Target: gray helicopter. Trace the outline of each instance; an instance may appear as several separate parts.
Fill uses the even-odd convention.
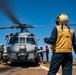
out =
[[[15,29],[20,29],[20,32],[12,33],[11,33],[8,35],[7,33],[5,38],[7,42],[6,43],[6,49],[8,57],[8,61],[13,62],[25,62],[31,60],[32,62],[32,60],[36,62],[37,64],[40,60],[40,58],[39,53],[42,51],[38,51],[38,47],[37,40],[34,35],[35,34],[33,34],[26,29],[29,28],[35,28],[35,26],[24,24],[20,23],[16,17],[17,16],[13,16],[15,15],[13,14],[11,9],[10,8],[9,4],[11,4],[7,1],[9,0],[5,1],[7,0],[0,0],[0,10],[3,11],[4,15],[5,13],[6,15],[15,25],[11,26],[0,27],[0,30],[5,29],[12,29],[17,28]]]
[[[20,28],[22,30],[20,32],[12,33],[9,34],[11,35],[7,35],[6,33],[6,41],[7,39],[6,47],[7,53],[10,55],[8,57],[10,62],[25,62],[29,60],[33,60],[36,61],[37,64],[40,60],[39,56],[38,47],[37,40],[33,34],[26,30],[26,28],[34,28],[34,26],[30,26],[29,24],[29,26],[24,24],[20,25],[14,26],[11,27],[11,26],[7,28]],[[4,27],[6,28],[8,27]]]

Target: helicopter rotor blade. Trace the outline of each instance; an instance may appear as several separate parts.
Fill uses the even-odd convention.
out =
[[[18,24],[20,25],[16,25],[15,28],[22,28],[20,27],[25,28],[38,28],[49,27],[53,27],[57,25],[40,25],[42,26],[38,25],[34,25],[24,24]],[[69,24],[69,26],[76,26],[76,24]]]
[[[38,26],[32,25],[27,25],[27,28],[36,28]]]
[[[13,29],[15,27],[13,26],[8,26],[4,27],[0,27],[0,29],[6,29],[10,28]]]
[[[69,26],[76,26],[76,24],[69,24]]]
[[[40,25],[42,26],[37,25],[32,28],[39,28],[50,27],[55,27],[57,25]],[[76,26],[76,24],[69,24],[69,26]]]
[[[34,26],[34,28],[40,28],[49,27],[53,27],[55,26],[47,25],[44,25],[40,26]]]
[[[36,28],[36,26],[25,24],[20,24],[15,26],[13,27],[15,28],[21,28],[25,29],[26,28]]]
[[[0,29],[10,29],[8,28],[15,29],[13,28],[19,29],[17,28],[23,29],[32,28],[36,28],[36,26],[29,25],[25,24],[16,24],[18,25],[8,26],[0,27]]]
[[[10,0],[0,0],[0,10],[2,10],[11,21],[15,24],[21,24],[17,19],[15,14],[14,14],[12,10],[12,6],[8,4],[12,4],[10,2]]]
[[[57,25],[41,25],[43,26],[34,25],[22,24],[16,24],[18,25],[8,26],[0,27],[0,29],[6,29],[11,28],[12,29],[17,28],[15,29],[21,28],[19,29],[23,28],[21,29],[33,28],[40,28],[49,27],[53,27]],[[76,24],[69,24],[69,26],[76,26]]]
[[[42,26],[38,25],[27,25],[26,29],[27,28],[40,28],[49,27],[53,27],[57,25],[40,25]],[[76,26],[76,24],[69,24],[69,26]]]

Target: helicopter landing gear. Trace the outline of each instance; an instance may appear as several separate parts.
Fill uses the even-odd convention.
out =
[[[6,59],[6,58],[2,60],[2,64],[3,64],[7,65],[8,59]]]
[[[36,65],[39,66],[40,64],[40,58],[36,58],[35,61]]]

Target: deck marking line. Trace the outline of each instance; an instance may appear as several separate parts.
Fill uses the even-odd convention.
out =
[[[49,68],[46,67],[42,65],[39,66],[47,71],[49,71]],[[56,75],[62,75],[58,73],[57,73]]]
[[[42,65],[40,65],[40,67],[48,71],[49,71],[49,68],[46,67]]]
[[[76,66],[73,66],[73,68],[76,68]]]

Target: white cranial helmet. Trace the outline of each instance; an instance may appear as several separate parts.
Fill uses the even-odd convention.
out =
[[[68,25],[68,20],[69,22],[68,17],[67,15],[63,13],[64,14],[58,14],[56,18],[56,24],[59,25]]]

